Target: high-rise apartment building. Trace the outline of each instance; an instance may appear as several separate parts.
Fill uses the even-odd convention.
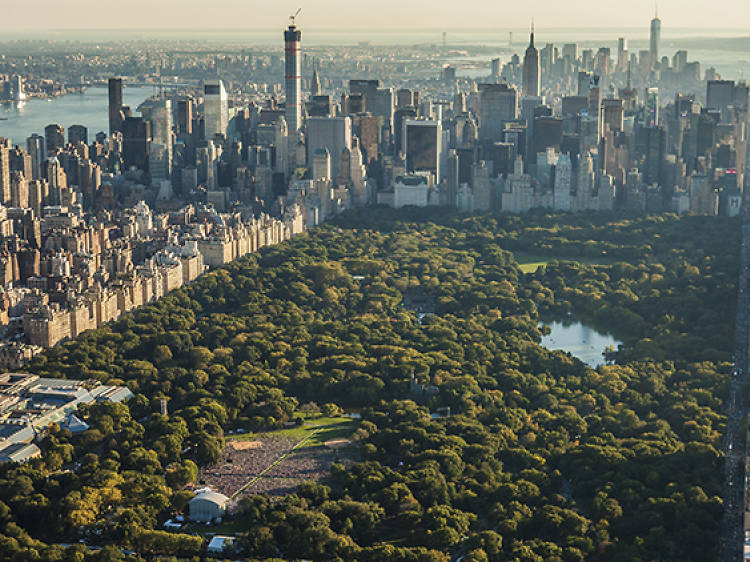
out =
[[[45,127],[45,139],[47,155],[54,155],[55,152],[64,148],[65,144],[65,130],[60,124],[51,124]]]
[[[301,92],[301,31],[296,28],[293,23],[284,31],[285,49],[285,86],[286,96],[285,111],[287,124],[289,135],[295,138],[300,130],[302,117],[301,108],[302,95]]]
[[[68,142],[72,144],[82,143],[84,144],[88,144],[88,131],[86,127],[82,125],[73,125],[68,128]]]

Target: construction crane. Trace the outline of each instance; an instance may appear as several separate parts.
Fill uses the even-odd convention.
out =
[[[292,15],[290,15],[290,24],[291,26],[295,26],[295,20],[296,18],[300,13],[302,9],[301,7]]]

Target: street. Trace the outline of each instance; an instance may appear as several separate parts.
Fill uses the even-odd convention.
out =
[[[720,560],[727,562],[736,562],[743,559],[744,549],[744,465],[745,461],[744,438],[740,430],[747,411],[742,389],[748,375],[748,354],[750,319],[750,304],[748,282],[750,275],[750,218],[749,205],[743,205],[742,226],[742,241],[739,280],[739,286],[734,347],[734,364],[727,413],[727,431],[724,443],[725,462],[724,513],[721,526],[720,545]]]

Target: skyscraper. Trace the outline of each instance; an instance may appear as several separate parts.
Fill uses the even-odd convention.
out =
[[[110,135],[115,132],[121,130],[122,126],[122,116],[121,112],[123,99],[122,98],[122,78],[110,78],[108,82],[109,96],[109,129]]]
[[[75,144],[79,143],[88,144],[88,132],[86,127],[82,125],[73,125],[68,128],[68,140],[71,144]]]
[[[321,84],[318,73],[317,65],[314,64],[312,77],[311,82],[311,96],[316,96],[320,94],[321,90]]]
[[[661,21],[658,16],[658,10],[651,21],[650,28],[650,50],[649,50],[651,69],[659,62],[659,47],[661,32]]]
[[[331,171],[333,179],[341,175],[341,156],[344,149],[352,150],[352,124],[350,116],[341,116],[339,117],[314,117],[307,120],[307,145],[308,161],[311,162],[318,150],[325,148],[329,151],[331,162]]]
[[[540,55],[534,44],[534,27],[532,22],[529,46],[525,52],[523,66],[523,90],[524,96],[531,97],[539,96],[540,90]]]
[[[480,126],[479,135],[480,140],[503,141],[505,124],[517,118],[518,105],[517,92],[515,88],[506,84],[479,84],[479,90],[480,94],[479,109]]]
[[[32,175],[30,179],[38,180],[42,178],[42,165],[46,157],[45,144],[45,138],[37,134],[33,134],[27,138],[27,152],[30,154],[32,162]]]
[[[58,150],[61,150],[65,145],[65,130],[60,124],[51,124],[45,127],[45,138],[47,154],[51,156]]]
[[[647,88],[646,101],[645,123],[646,127],[652,128],[658,126],[659,122],[659,92],[658,88]]]
[[[301,59],[300,50],[301,33],[292,22],[284,33],[285,45],[285,78],[286,102],[285,109],[289,135],[296,138],[301,126]]]
[[[218,134],[226,136],[228,124],[228,98],[222,80],[204,82],[204,105],[205,127],[205,138],[211,140]]]
[[[10,171],[10,141],[0,137],[0,201],[4,204],[9,204],[10,200],[10,189],[11,185],[10,178],[11,178]]]
[[[404,151],[406,159],[406,172],[433,172],[436,181],[440,181],[440,159],[442,148],[442,130],[440,122],[435,120],[407,120],[404,124]]]

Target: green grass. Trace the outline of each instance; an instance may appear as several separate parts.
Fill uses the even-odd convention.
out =
[[[250,433],[231,435],[227,435],[227,438],[242,441],[255,440],[261,437],[285,437],[296,440],[310,439],[309,446],[321,445],[326,441],[349,438],[357,428],[359,424],[358,420],[346,417],[308,417],[303,425],[264,433]]]
[[[608,266],[613,264],[617,260],[604,256],[594,258],[571,256],[544,256],[519,252],[515,254],[515,258],[518,263],[521,270],[525,273],[534,273],[541,267],[548,265],[551,261],[568,261],[575,262],[587,265],[598,266]]]

